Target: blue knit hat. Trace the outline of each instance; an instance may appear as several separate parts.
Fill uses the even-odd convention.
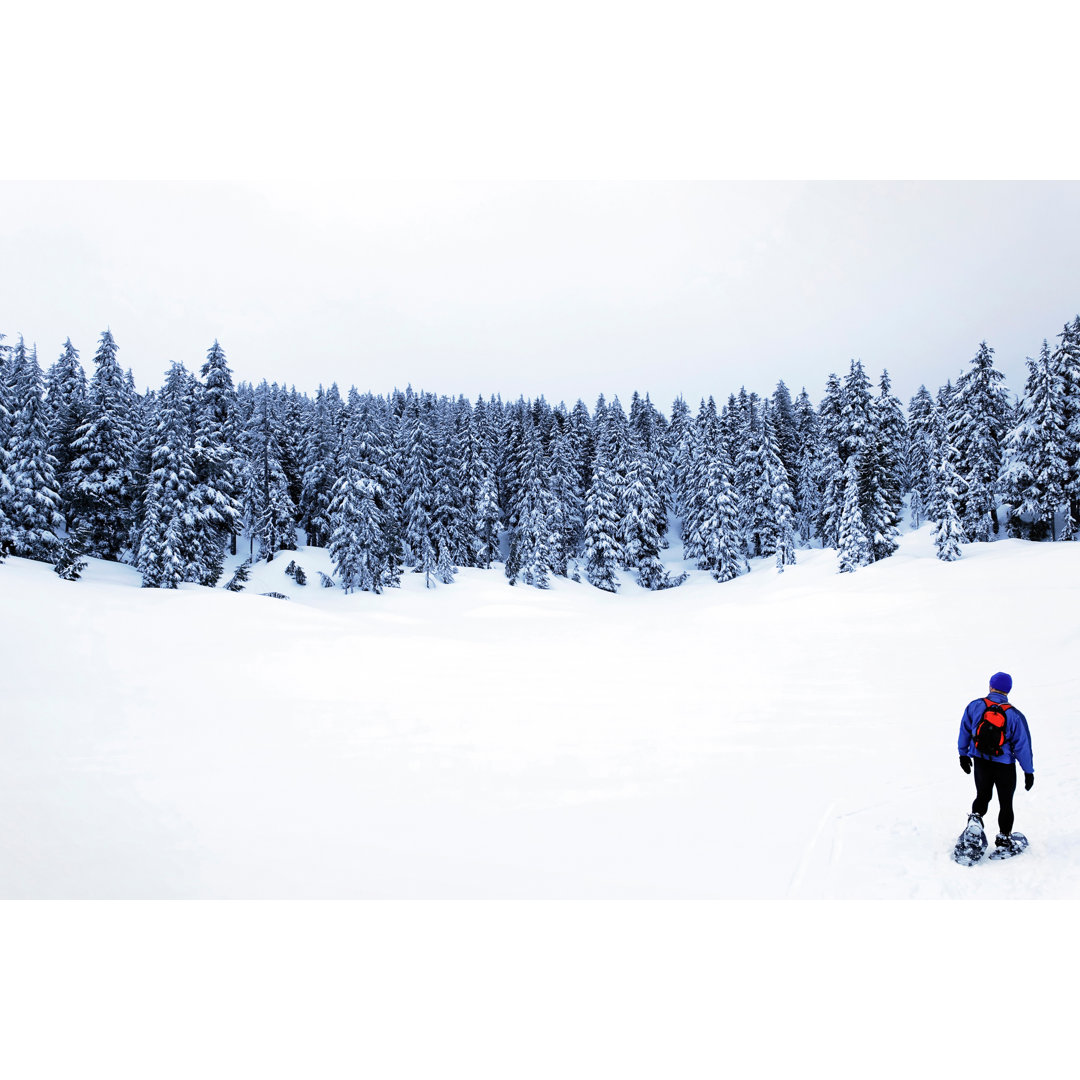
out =
[[[1002,672],[998,672],[992,676],[989,683],[991,690],[995,690],[1007,695],[1011,691],[1013,679],[1009,674]]]

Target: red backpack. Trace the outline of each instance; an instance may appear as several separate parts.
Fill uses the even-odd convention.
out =
[[[989,698],[984,698],[985,710],[974,731],[974,747],[979,753],[993,757],[1002,756],[1005,739],[1006,713],[1012,706],[1007,703],[998,703]]]

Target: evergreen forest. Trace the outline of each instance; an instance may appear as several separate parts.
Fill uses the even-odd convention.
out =
[[[903,511],[914,528],[929,524],[940,559],[959,559],[962,545],[1006,536],[1041,541],[1072,540],[1080,522],[1080,315],[1030,360],[1023,394],[1011,395],[985,341],[958,376],[932,392],[922,385],[904,409],[884,371],[875,385],[858,360],[828,378],[816,404],[804,388],[794,397],[782,380],[768,397],[741,389],[722,402],[674,400],[667,415],[636,391],[628,405],[602,397],[593,405],[455,398],[406,388],[382,395],[320,387],[313,396],[273,383],[235,383],[223,349],[215,340],[196,373],[174,363],[159,390],[139,394],[109,329],[101,333],[90,377],[70,339],[46,372],[22,337],[0,339],[0,553],[52,562],[62,577],[77,577],[84,556],[130,563],[149,588],[174,588],[181,582],[218,585],[229,554],[268,559],[301,543],[328,548],[342,589],[378,593],[416,572],[430,585],[451,583],[460,567],[501,568],[509,582],[544,588],[558,575],[614,592],[624,571],[650,591],[679,585],[660,558],[668,544],[681,544],[683,558],[723,583],[749,571],[749,559],[768,557],[781,572],[809,545],[835,548],[838,572],[851,572],[894,553]]]

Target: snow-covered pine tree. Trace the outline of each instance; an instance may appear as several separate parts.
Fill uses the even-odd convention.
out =
[[[555,412],[542,394],[536,401],[530,403],[528,408],[529,418],[532,428],[538,432],[541,442],[541,449],[546,456],[549,452],[556,425]]]
[[[326,394],[326,406],[332,426],[337,435],[339,441],[345,429],[346,424],[345,407],[337,382],[333,382]],[[389,411],[391,407],[389,402],[382,402],[383,419],[387,429],[387,437],[389,437]]]
[[[636,581],[644,588],[651,590],[667,587],[669,579],[660,557],[662,534],[666,529],[666,512],[655,481],[655,459],[636,436],[629,452],[626,482],[622,492],[623,504],[621,509],[624,558],[627,568],[637,570]]]
[[[959,378],[950,400],[947,414],[948,436],[957,453],[957,471],[963,483],[957,509],[961,516],[966,537],[971,541],[986,542],[998,531],[996,516],[997,484],[1002,464],[1003,450],[1008,433],[1008,393],[1004,386],[1004,375],[995,369],[993,359],[994,350],[983,340],[969,368]]]
[[[304,402],[294,386],[287,390],[283,385],[279,388],[275,382],[272,388],[274,399],[274,412],[277,422],[277,438],[280,454],[281,468],[286,480],[289,501],[293,508],[294,530],[303,487]],[[296,548],[294,543],[286,550]]]
[[[538,588],[548,588],[562,542],[555,525],[556,509],[549,485],[540,434],[535,427],[527,432],[522,480],[523,484],[518,510],[518,522],[512,531],[505,571],[511,585],[519,578],[528,584]]]
[[[499,556],[499,530],[501,514],[498,502],[498,488],[495,465],[497,458],[496,434],[491,421],[490,410],[482,397],[478,397],[469,425],[468,469],[469,503],[472,509],[469,565],[487,570]]]
[[[252,546],[258,540],[261,556],[270,562],[278,550],[295,550],[295,507],[290,498],[288,483],[281,461],[282,424],[276,412],[276,399],[280,396],[275,383],[273,389],[264,379],[253,393],[251,413],[247,420],[243,438],[245,446],[244,497],[245,525],[250,534]]]
[[[747,455],[744,459],[742,482],[747,485],[743,492],[743,517],[750,554],[756,556],[768,556],[775,553],[776,522],[774,512],[772,483],[778,480],[777,470],[784,471],[776,450],[774,429],[769,414],[769,404],[767,400],[761,403],[758,425],[759,429],[752,440],[753,460]],[[790,487],[785,474],[784,484],[790,498]]]
[[[10,482],[6,505],[11,546],[15,554],[26,558],[46,560],[54,556],[59,543],[57,532],[64,527],[55,459],[50,452],[42,373],[34,350],[21,358],[15,372],[14,407],[7,450],[7,471]]]
[[[794,408],[797,454],[797,480],[794,492],[796,499],[796,527],[801,543],[808,545],[814,533],[815,522],[819,519],[821,491],[820,476],[820,464],[821,450],[818,420],[805,386],[797,397]]]
[[[954,472],[956,472],[956,448],[951,449],[948,432],[948,419],[950,408],[950,402],[955,391],[950,381],[943,386],[939,387],[931,420],[932,428],[932,467],[931,471],[932,482],[925,508],[927,520],[934,522],[941,520],[943,512],[943,494],[940,487],[941,479],[940,463],[945,453],[952,453]],[[956,479],[959,491],[965,490],[965,486],[957,472]]]
[[[817,530],[822,539],[823,546],[839,547],[840,523],[845,499],[843,429],[842,424],[843,400],[843,389],[839,378],[834,372],[828,376],[825,394],[819,407],[821,450],[819,473],[820,493],[820,517]]]
[[[671,478],[672,464],[667,453],[667,421],[661,412],[652,404],[650,397],[646,392],[644,410],[647,422],[641,426],[646,433],[643,443],[646,453],[646,464],[652,483],[650,489],[654,502],[654,511],[660,535],[661,549],[667,550],[669,544],[667,536],[672,505],[672,487]]]
[[[136,565],[142,576],[143,587],[175,589],[180,582],[201,580],[204,569],[199,548],[199,521],[201,510],[194,467],[194,379],[180,363],[174,363],[157,398],[155,434],[151,473],[145,496],[145,509]]]
[[[946,440],[938,466],[936,505],[937,516],[932,530],[938,558],[944,561],[955,561],[961,557],[960,545],[966,541],[957,507],[958,497],[963,484],[954,465],[956,450]]]
[[[626,493],[630,463],[631,445],[631,436],[628,419],[617,395],[604,407],[602,423],[598,418],[599,427],[596,436],[598,458],[602,453],[606,463],[607,473],[614,494],[619,564],[622,568],[629,569],[626,550],[627,526],[625,517]]]
[[[763,434],[761,401],[756,393],[748,394],[744,387],[740,389],[735,410],[729,407],[729,419],[731,426],[730,444],[733,448],[734,488],[738,515],[748,554],[753,557],[762,555],[762,520],[758,512],[758,495],[761,488],[761,446]]]
[[[909,402],[906,465],[907,486],[911,492],[911,526],[917,530],[927,517],[933,496],[937,460],[935,432],[935,416],[937,409],[933,398],[923,384]]]
[[[408,415],[408,402],[411,391],[411,386],[406,393],[395,388],[390,398],[387,416],[386,439],[388,451],[387,466],[393,477],[391,500],[391,513],[395,534],[398,539],[400,562],[402,566],[410,565],[405,538],[406,523],[405,510],[406,491],[405,484],[406,461],[411,428],[411,421]]]
[[[773,394],[770,408],[774,432],[775,449],[783,465],[791,487],[791,493],[797,505],[798,498],[798,439],[795,418],[795,409],[790,392],[783,380],[780,380]]]
[[[838,561],[840,573],[851,572],[872,562],[871,546],[861,508],[859,485],[859,455],[857,451],[849,456],[844,469],[844,501],[839,527]]]
[[[140,431],[153,427],[154,403],[154,392],[148,389],[144,395],[137,391],[133,372],[130,367],[125,373],[124,378],[129,404],[131,424],[135,439],[135,451],[131,460],[132,483],[129,500],[130,512],[127,538],[120,554],[120,560],[134,565],[138,549],[141,526],[141,518],[146,486],[149,478],[150,459],[139,457]]]
[[[884,559],[896,552],[903,504],[903,465],[907,439],[906,424],[900,401],[891,393],[891,383],[887,371],[882,372],[879,395],[872,402],[862,489],[864,493],[863,513],[873,561]]]
[[[503,437],[499,445],[499,454],[497,462],[497,473],[500,504],[504,511],[504,521],[507,528],[512,529],[517,526],[523,490],[527,434],[531,421],[526,404],[522,397],[517,402],[508,407],[503,428]]]
[[[456,468],[459,487],[459,532],[460,548],[455,559],[460,566],[474,566],[476,557],[476,523],[479,482],[476,457],[479,441],[475,432],[477,421],[472,407],[463,396],[459,396],[453,407],[453,451],[457,457]]]
[[[683,558],[687,560],[698,560],[704,552],[703,527],[708,510],[705,504],[705,494],[708,484],[709,471],[718,452],[721,439],[720,424],[714,399],[710,396],[708,402],[701,400],[697,414],[690,428],[683,477],[681,481]]]
[[[99,347],[94,359],[96,367],[88,389],[85,418],[78,428],[72,448],[76,455],[70,467],[72,501],[69,520],[85,540],[87,554],[111,560],[118,559],[128,540],[132,523],[132,505],[134,482],[132,463],[136,440],[132,423],[133,401],[129,381],[116,360],[117,344],[108,328],[101,334]]]
[[[15,407],[14,403],[17,364],[15,347],[3,343],[4,335],[0,333],[0,475],[3,475],[4,454],[10,437],[11,427]],[[19,335],[18,356],[23,358],[26,352],[23,337]]]
[[[435,551],[437,580],[444,584],[451,584],[468,549],[465,530],[459,465],[462,459],[463,447],[451,404],[443,400],[435,416],[436,438],[431,516],[432,540]]]
[[[665,432],[664,451],[668,466],[667,475],[669,495],[675,516],[685,520],[694,433],[693,422],[689,406],[680,394],[672,404],[671,419]]]
[[[209,413],[221,440],[227,443],[230,437],[235,434],[234,425],[230,425],[230,420],[236,410],[236,394],[231,370],[228,365],[225,353],[216,338],[207,352],[207,358],[201,368],[200,373],[203,380],[203,390],[201,401],[202,409]]]
[[[701,484],[695,496],[700,515],[700,550],[696,558],[697,568],[709,571],[716,581],[723,583],[749,571],[745,550],[745,536],[739,520],[733,480],[734,471],[726,440],[720,436],[719,423],[713,424],[716,412],[714,407],[701,433],[703,437],[696,451],[701,454],[701,468],[695,471],[696,482]]]
[[[46,378],[46,402],[49,420],[49,449],[56,462],[56,473],[61,499],[61,511],[66,520],[73,497],[71,486],[71,465],[75,456],[73,448],[78,429],[85,418],[87,397],[87,380],[77,350],[68,338],[59,357],[50,368]]]
[[[648,393],[642,399],[635,390],[630,415],[630,428],[634,450],[642,460],[650,482],[650,489],[653,506],[652,511],[657,518],[662,548],[666,548],[667,517],[670,506],[670,467],[666,449],[667,422],[653,404]]]
[[[392,526],[384,505],[385,492],[376,478],[385,468],[379,463],[380,449],[370,402],[361,416],[355,419],[357,437],[346,442],[339,467],[340,473],[334,485],[330,507],[331,533],[328,547],[336,568],[337,579],[347,594],[353,591],[381,592],[384,587],[398,584],[397,572],[388,541],[388,534]]]
[[[870,382],[860,361],[852,360],[848,375],[844,378],[841,398],[839,456],[845,467],[852,455],[858,458],[858,497],[864,523],[864,531],[869,542],[871,535],[866,528],[871,516],[874,428],[873,403]],[[843,498],[847,496],[846,474]]]
[[[861,362],[853,359],[842,387],[832,375],[822,407],[823,428],[830,433],[824,451],[825,488],[822,526],[823,540],[834,539],[837,546],[848,548],[842,560],[849,571],[859,564],[852,559],[862,558],[861,539],[867,542],[870,561],[886,557],[896,550],[902,491],[903,416],[898,401],[892,396],[887,373],[883,373],[881,395],[875,400]],[[857,463],[857,495],[863,524],[861,530],[854,530],[849,505],[852,495],[848,483],[848,464],[853,457]]]
[[[329,508],[334,484],[335,459],[338,452],[338,434],[331,416],[324,387],[320,385],[305,429],[303,446],[301,503],[298,507],[300,526],[304,531],[309,546],[327,547],[331,528]]]
[[[132,512],[126,549],[132,553],[131,560],[136,563],[141,544],[146,506],[146,495],[153,469],[153,454],[156,446],[157,432],[157,393],[149,389],[145,395],[136,395],[132,403],[132,426],[135,433],[135,446],[131,461],[132,482],[131,487]]]
[[[467,471],[473,444],[472,429],[474,420],[472,406],[464,395],[459,395],[455,400],[447,401],[448,448],[453,457],[453,464],[451,477],[455,493],[454,547],[453,556],[455,564],[459,566],[471,566],[473,557],[473,525],[476,511],[475,494]]]
[[[549,484],[553,501],[555,531],[560,538],[559,548],[554,554],[553,571],[560,576],[566,576],[570,560],[579,558],[583,550],[585,538],[585,502],[580,485],[580,470],[574,455],[573,431],[569,422],[556,434],[552,444],[549,471]]]
[[[570,415],[570,438],[574,459],[577,464],[580,476],[579,490],[583,499],[591,483],[595,453],[595,444],[592,420],[588,408],[579,398],[575,403]]]
[[[12,488],[9,459],[9,448],[16,408],[18,372],[28,355],[23,336],[19,335],[17,345],[5,345],[3,341],[4,335],[0,334],[0,512],[9,512],[8,501]]]
[[[861,453],[870,440],[873,423],[873,409],[871,385],[860,361],[851,360],[849,374],[844,378],[840,413],[840,455],[845,464],[850,456]],[[860,490],[860,500],[864,496]]]
[[[430,587],[432,574],[436,571],[437,553],[433,537],[432,514],[435,481],[434,436],[428,425],[419,397],[413,395],[407,396],[406,407],[401,422],[404,431],[402,493],[404,564],[425,575],[425,584]]]
[[[238,542],[247,532],[248,536],[248,561],[254,563],[254,541],[250,526],[254,516],[250,501],[252,496],[251,431],[255,410],[255,396],[253,387],[247,381],[241,381],[236,387],[234,405],[230,425],[233,438],[229,441],[234,454],[238,484],[237,499],[239,515]]]
[[[251,559],[247,559],[237,566],[232,576],[224,588],[229,591],[238,592],[243,591],[249,579],[251,563]]]
[[[201,370],[206,383],[191,385],[195,407],[192,463],[196,479],[193,506],[196,517],[196,568],[194,580],[206,586],[215,586],[223,571],[226,548],[233,549],[240,518],[240,509],[237,496],[240,485],[235,452],[229,441],[232,428],[231,414],[235,409],[235,392],[223,349],[215,339]]]
[[[54,567],[54,572],[63,580],[73,581],[78,580],[87,564],[82,555],[81,546],[77,538],[69,534],[58,546]]]
[[[6,334],[0,331],[0,410],[4,410],[0,415],[0,424],[7,423],[7,386],[9,379],[9,367],[11,360],[12,346],[6,343]],[[0,428],[0,434],[6,434],[6,429]]]
[[[368,393],[364,397],[360,415],[362,423],[355,431],[354,439],[358,444],[365,475],[374,481],[376,488],[376,501],[384,518],[387,556],[385,583],[389,587],[397,587],[400,583],[401,568],[403,564],[402,515],[403,495],[401,463],[395,457],[398,421],[394,417],[392,400]]]
[[[10,346],[4,344],[4,334],[0,334],[0,563],[4,562],[4,556],[10,547],[11,537],[11,528],[8,517],[8,504],[13,488],[8,472],[9,468],[7,450],[12,419],[14,379],[12,369],[12,351]]]
[[[647,395],[643,398],[636,389],[632,394],[628,417],[629,429],[634,443],[648,453],[653,453],[657,448],[661,432],[659,418]]]
[[[376,510],[370,515],[372,543],[376,544],[375,528],[381,531],[381,542],[375,548],[382,585],[388,589],[400,586],[402,555],[401,537],[395,510],[400,504],[400,493],[397,489],[398,476],[392,465],[389,448],[389,418],[384,403],[368,394],[363,397],[352,431],[351,445],[362,476],[368,483],[368,489]]]
[[[795,546],[795,526],[796,506],[789,481],[787,469],[780,455],[774,420],[775,409],[770,409],[766,401],[763,411],[760,469],[762,480],[761,494],[768,502],[760,511],[762,546],[762,553],[766,555],[775,554],[778,573],[783,571],[785,567],[796,563]]]
[[[1062,539],[1076,539],[1080,526],[1080,314],[1071,324],[1064,327],[1053,355],[1053,365],[1062,377],[1065,401],[1065,456],[1067,471],[1065,486],[1069,505],[1064,522]]]
[[[617,592],[619,585],[617,574],[621,556],[618,513],[619,507],[618,492],[606,459],[606,445],[598,440],[594,461],[593,476],[586,496],[585,513],[585,575],[589,583],[605,591]]]
[[[161,505],[158,500],[156,489],[151,485],[144,496],[144,503],[139,532],[140,538],[135,563],[142,579],[142,588],[176,588],[182,577],[176,575],[177,560],[174,553],[168,545],[168,523],[163,518]]]
[[[1009,437],[1002,479],[1007,495],[1016,512],[1029,518],[1032,522],[1031,539],[1056,538],[1056,515],[1067,503],[1067,486],[1068,478],[1065,380],[1044,339],[1038,360],[1027,359],[1028,375],[1022,407],[1022,418]]]

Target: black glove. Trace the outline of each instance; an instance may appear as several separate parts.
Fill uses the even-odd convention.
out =
[[[1026,791],[1031,789],[1034,783],[1034,773],[1024,773],[1024,785]]]
[[[965,774],[971,773],[972,763],[972,759],[968,756],[961,755],[959,758],[960,765]]]

